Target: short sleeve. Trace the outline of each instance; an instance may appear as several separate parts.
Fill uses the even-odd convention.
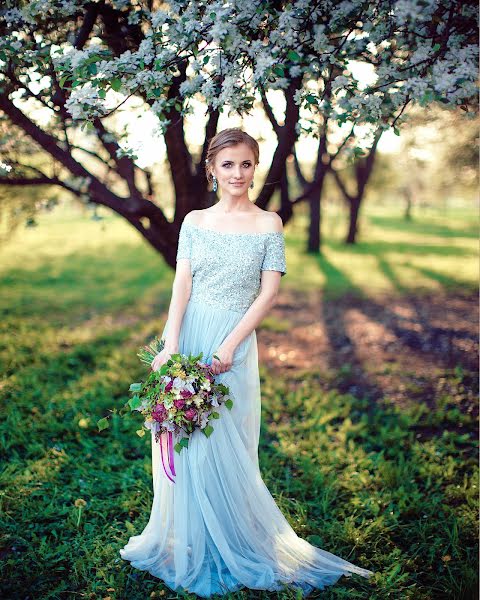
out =
[[[280,271],[283,277],[286,273],[285,241],[283,232],[271,232],[267,237],[265,253],[262,265],[260,270],[269,270]]]
[[[190,227],[183,220],[180,230],[177,250],[176,259],[177,260],[184,258],[191,259],[191,234]]]

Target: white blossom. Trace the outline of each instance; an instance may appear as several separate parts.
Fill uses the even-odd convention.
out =
[[[157,132],[164,132],[170,123],[165,117],[171,104],[166,101],[166,93],[178,71],[166,67],[187,60],[186,78],[180,84],[181,114],[192,112],[191,98],[198,95],[212,108],[243,111],[259,93],[260,83],[266,91],[287,89],[294,78],[302,82],[292,95],[302,114],[296,131],[313,132],[319,110],[331,118],[349,119],[359,123],[380,120],[402,107],[406,99],[424,102],[440,98],[451,106],[476,96],[478,48],[461,29],[448,32],[444,23],[438,23],[437,34],[442,41],[443,51],[439,57],[429,26],[438,0],[397,0],[391,3],[365,3],[361,0],[321,0],[318,4],[307,0],[297,0],[277,10],[274,4],[259,3],[252,5],[251,0],[171,0],[152,12],[142,3],[125,0],[106,0],[113,11],[121,11],[124,22],[135,26],[142,37],[121,54],[116,55],[104,40],[92,36],[81,49],[75,49],[73,27],[65,27],[66,21],[81,19],[89,0],[33,0],[0,13],[6,33],[0,41],[0,46],[11,61],[30,67],[36,63],[50,40],[43,39],[42,23],[58,20],[60,33],[64,28],[71,31],[51,45],[49,50],[57,76],[70,86],[66,108],[75,120],[87,120],[110,112],[112,95],[98,92],[112,88],[121,96],[136,92],[151,103],[151,109],[158,117]],[[350,73],[349,60],[358,61],[361,53],[364,64],[371,68],[373,83],[363,85]],[[318,99],[332,65],[337,73],[330,87],[335,93],[328,103],[309,102],[308,94]],[[463,19],[476,19],[475,7],[462,6]],[[354,17],[361,12],[361,20],[345,39]],[[24,35],[27,28],[34,30],[33,40]],[[427,70],[425,61],[432,61]]]

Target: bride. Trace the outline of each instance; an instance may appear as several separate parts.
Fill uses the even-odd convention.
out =
[[[147,571],[176,592],[192,592],[204,598],[245,588],[262,590],[300,589],[305,597],[315,588],[321,589],[336,582],[342,575],[370,577],[373,572],[355,565],[298,537],[278,507],[261,477],[258,460],[261,405],[256,328],[274,305],[282,276],[286,275],[285,246],[282,221],[276,213],[259,209],[249,198],[248,191],[253,185],[255,168],[259,161],[259,148],[256,140],[240,129],[230,128],[220,132],[210,141],[206,164],[207,177],[221,193],[221,199],[211,208],[192,211],[186,215],[180,229],[176,269],[167,321],[162,334],[166,346],[152,361],[152,369],[158,369],[174,353],[203,354],[203,360],[211,365],[218,381],[228,386],[234,402],[231,412],[222,405],[213,434],[207,438],[197,429],[191,436],[188,447],[175,456],[176,479],[174,485],[161,470],[160,451],[152,433],[153,502],[149,522],[141,533],[131,538],[119,554],[135,568]]]

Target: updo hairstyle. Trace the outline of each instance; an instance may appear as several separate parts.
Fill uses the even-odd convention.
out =
[[[212,176],[208,166],[214,164],[215,158],[218,153],[225,148],[234,146],[241,143],[245,143],[252,149],[256,166],[259,162],[259,146],[257,141],[251,136],[239,128],[228,128],[219,132],[210,140],[207,152],[205,164],[206,175],[209,182],[212,182]]]

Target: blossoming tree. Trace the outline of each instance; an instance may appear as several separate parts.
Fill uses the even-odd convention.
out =
[[[106,206],[128,220],[173,266],[179,226],[188,210],[208,205],[208,192],[203,168],[208,141],[215,134],[220,111],[247,113],[260,104],[270,121],[278,140],[257,204],[266,209],[276,189],[281,191],[281,214],[288,220],[297,201],[309,200],[311,215],[309,249],[319,249],[320,193],[325,174],[334,168],[334,154],[357,160],[366,151],[359,148],[359,137],[371,136],[373,153],[381,133],[392,126],[398,134],[408,104],[442,103],[449,108],[461,107],[468,117],[474,111],[477,70],[477,10],[474,2],[438,0],[394,0],[387,2],[356,0],[259,0],[253,4],[248,0],[175,0],[164,2],[133,0],[36,0],[29,2],[6,2],[0,16],[1,37],[0,46],[1,86],[0,109],[9,125],[10,139],[2,145],[2,185],[54,185],[63,187],[85,202]],[[165,141],[175,195],[175,215],[171,222],[154,200],[160,192],[153,190],[148,170],[139,168],[130,149],[122,146],[119,133],[107,125],[109,115],[123,108],[126,98],[139,97],[156,116]],[[312,135],[319,139],[319,158],[314,176],[299,198],[290,198],[285,165],[300,135]],[[185,138],[184,121],[193,112],[196,99],[204,103],[206,120],[204,143],[199,156],[192,155]],[[15,141],[27,139],[52,158],[47,170],[19,161]],[[327,124],[350,129],[330,159],[322,163]],[[27,108],[32,103],[50,111],[48,125],[38,123]],[[281,94],[285,102],[282,116],[275,114],[269,98],[272,93]],[[365,85],[354,74],[356,63],[371,71],[371,82]],[[80,127],[96,142],[81,146],[73,142]],[[86,168],[85,157],[98,161],[101,169]]]

